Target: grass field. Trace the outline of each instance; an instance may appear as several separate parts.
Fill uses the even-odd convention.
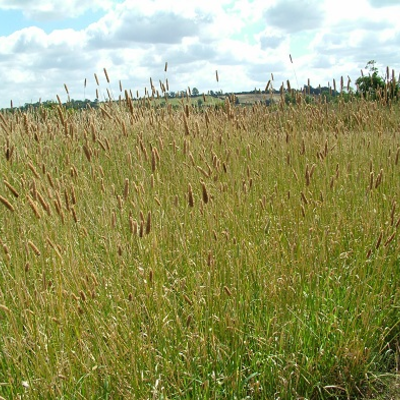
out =
[[[317,399],[379,396],[398,369],[400,286],[400,115],[399,104],[387,105],[357,100],[349,103],[265,107],[235,108],[227,102],[224,108],[196,111],[190,104],[177,111],[135,106],[132,102],[104,103],[96,110],[69,113],[63,108],[33,112],[0,113],[0,203],[0,397],[7,399]]]

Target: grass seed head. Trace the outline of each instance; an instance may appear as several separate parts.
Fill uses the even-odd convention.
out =
[[[146,229],[145,232],[147,236],[150,233],[151,229],[151,211],[149,211],[147,217],[146,225]]]
[[[138,233],[138,226],[137,221],[133,219],[131,215],[129,217],[129,224],[131,233],[136,236]]]
[[[40,256],[41,254],[41,253],[37,246],[30,240],[28,242],[29,247],[32,249],[36,256]]]
[[[104,73],[107,83],[110,83],[110,81],[108,73],[106,69],[107,68],[103,68]]]
[[[144,223],[142,219],[140,223],[139,233],[139,237],[143,238],[141,237],[143,237],[144,229]]]
[[[0,202],[8,209],[13,212],[15,211],[14,207],[13,206],[7,199],[0,195]]]
[[[224,290],[228,296],[231,296],[232,294],[231,290],[226,286],[222,287],[224,288]]]
[[[5,185],[11,192],[14,196],[14,197],[18,198],[19,197],[19,193],[18,192],[8,181],[4,179],[3,181]]]
[[[192,187],[190,183],[189,182],[188,189],[188,202],[190,207],[194,207],[194,200]]]
[[[183,113],[183,118],[185,133],[185,135],[190,135],[190,133],[187,117],[185,113]]]
[[[376,250],[378,250],[380,246],[382,239],[383,235],[383,231],[381,231],[375,246]]]
[[[41,215],[33,199],[28,195],[27,194],[27,199],[30,206],[36,217],[39,219],[41,218]]]
[[[193,305],[192,299],[191,301],[190,298],[185,294],[183,294],[183,296],[186,302],[191,306]]]
[[[70,207],[71,213],[73,217],[74,222],[77,223],[80,221],[78,220],[76,212],[75,207],[71,207],[71,209]]]
[[[129,195],[129,179],[127,178],[125,178],[124,187],[124,192],[123,196],[125,201],[126,201]]]
[[[385,242],[384,245],[385,247],[389,245],[390,243],[394,238],[396,234],[396,231],[394,231],[388,238]]]
[[[10,309],[6,306],[2,304],[0,304],[0,310],[4,311],[5,312],[10,313]]]
[[[205,183],[205,182],[202,181],[201,183],[202,187],[202,198],[204,203],[207,204],[209,200],[209,197]]]
[[[155,172],[156,168],[157,158],[153,147],[151,155],[151,169],[153,173]]]

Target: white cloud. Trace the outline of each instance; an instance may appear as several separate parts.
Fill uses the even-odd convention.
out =
[[[0,10],[16,10],[20,11],[29,19],[36,21],[42,21],[57,20],[67,18],[74,18],[79,16],[88,11],[94,11],[102,9],[106,10],[111,8],[112,4],[112,0],[98,0],[94,1],[90,0],[65,0],[61,1],[45,0],[0,0]]]
[[[32,19],[34,26],[16,31],[8,36],[0,37],[0,74],[2,78],[0,89],[0,107],[7,105],[12,97],[16,105],[34,100],[55,98],[56,93],[63,94],[63,83],[67,84],[73,98],[83,98],[83,81],[87,77],[86,97],[94,98],[96,86],[92,73],[97,73],[102,83],[102,88],[106,87],[102,71],[105,66],[111,78],[111,89],[118,94],[118,80],[122,79],[124,87],[143,93],[145,86],[149,87],[149,76],[155,81],[168,77],[172,91],[177,91],[189,86],[196,86],[202,91],[221,89],[228,92],[263,88],[273,72],[277,88],[286,78],[302,87],[309,77],[315,86],[349,75],[355,80],[368,60],[375,59],[382,70],[387,65],[398,70],[400,65],[397,55],[400,32],[396,19],[400,12],[400,5],[391,1],[377,2],[370,0],[305,0],[301,2],[293,0],[195,0],[187,1],[165,0],[127,0],[118,2],[109,0],[69,0],[59,3],[49,0],[0,0],[0,9],[19,10]],[[100,8],[104,17],[80,30],[66,29],[47,32],[41,26],[43,19],[72,18]],[[219,70],[220,84],[215,81],[215,69]],[[289,53],[294,54],[294,64],[289,64]],[[164,73],[165,60],[169,63],[168,73]]]
[[[398,0],[368,0],[369,4],[373,7],[380,8],[390,6],[398,6]]]
[[[271,25],[285,32],[290,33],[306,30],[314,30],[322,26],[325,18],[323,7],[323,3],[319,0],[309,0],[301,2],[297,0],[281,0],[264,12],[264,16],[267,24]]]
[[[97,48],[100,47],[130,47],[138,43],[149,43],[153,44],[166,43],[179,43],[183,37],[197,35],[199,30],[199,24],[197,21],[185,18],[175,13],[159,11],[151,16],[141,14],[136,10],[127,10],[117,15],[108,16],[98,24],[92,26],[87,30],[89,46]]]
[[[285,37],[283,34],[265,33],[261,35],[260,34],[259,38],[261,49],[276,49],[285,41]]]

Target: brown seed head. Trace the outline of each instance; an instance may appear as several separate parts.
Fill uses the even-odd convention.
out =
[[[15,210],[11,203],[5,198],[4,197],[0,195],[0,202],[7,208],[11,211],[13,212]]]
[[[379,249],[382,239],[383,235],[383,231],[381,231],[376,244],[375,248],[378,249]]]
[[[190,299],[185,293],[183,296],[186,302],[191,306],[193,305],[193,303]]]
[[[129,194],[129,179],[127,178],[125,179],[124,190],[124,195],[123,195],[125,202]]]
[[[232,295],[232,293],[230,289],[226,286],[224,286],[224,289],[227,295],[230,296]]]
[[[4,180],[3,181],[6,187],[10,190],[13,195],[17,198],[19,197],[19,193],[17,191],[8,181]]]
[[[40,256],[41,254],[40,250],[37,247],[30,239],[28,242],[28,244],[29,246],[37,256]]]
[[[103,68],[104,74],[106,78],[107,83],[110,83],[110,81],[106,68]]]
[[[205,204],[207,204],[209,200],[209,197],[205,183],[205,182],[202,181],[201,183],[202,187],[202,198]]]
[[[189,205],[190,207],[194,207],[194,200],[192,187],[190,183],[189,182],[188,189],[188,199]]]
[[[146,230],[145,232],[147,236],[150,233],[151,229],[151,211],[149,211],[148,214],[146,224]]]

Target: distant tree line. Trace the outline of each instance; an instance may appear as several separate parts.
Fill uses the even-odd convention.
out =
[[[33,103],[26,103],[22,106],[16,107],[10,108],[12,107],[1,109],[3,111],[13,112],[18,110],[24,112],[24,111],[33,110],[41,108],[45,108],[50,109],[56,108],[59,103],[55,101],[51,100],[44,101],[40,101]],[[96,99],[92,101],[88,99],[82,100],[76,100],[72,99],[62,105],[67,109],[74,110],[80,110],[90,108],[97,108],[100,102]]]
[[[367,64],[365,68],[368,74],[366,76],[361,70],[361,75],[356,81],[356,91],[350,85],[350,80],[346,87],[343,86],[343,81],[341,79],[340,90],[337,90],[335,80],[333,86],[314,87],[305,84],[301,90],[292,89],[288,80],[286,90],[282,84],[280,90],[269,88],[269,90],[254,89],[249,91],[237,92],[232,95],[247,95],[253,94],[266,96],[263,102],[268,105],[273,104],[274,100],[267,95],[278,95],[282,96],[287,104],[295,104],[300,93],[308,104],[320,99],[327,102],[338,101],[339,98],[345,101],[350,101],[354,98],[363,98],[369,100],[376,100],[393,101],[399,99],[400,91],[399,81],[396,79],[393,69],[391,73],[388,67],[385,76],[380,75],[375,61],[371,60]],[[67,109],[74,110],[80,110],[90,108],[97,108],[100,102],[97,99],[93,101],[87,99],[83,100],[74,100],[72,99],[62,105]],[[196,87],[184,90],[167,92],[168,98],[199,97],[197,103],[200,109],[203,104],[203,100],[199,96],[203,96]],[[25,111],[40,108],[55,108],[59,104],[55,101],[48,100],[43,102],[27,103],[23,106],[3,109],[11,112],[16,110]],[[223,90],[209,90],[206,95],[221,99],[231,96],[232,94],[224,94]],[[239,97],[233,96],[234,103],[239,104]]]

